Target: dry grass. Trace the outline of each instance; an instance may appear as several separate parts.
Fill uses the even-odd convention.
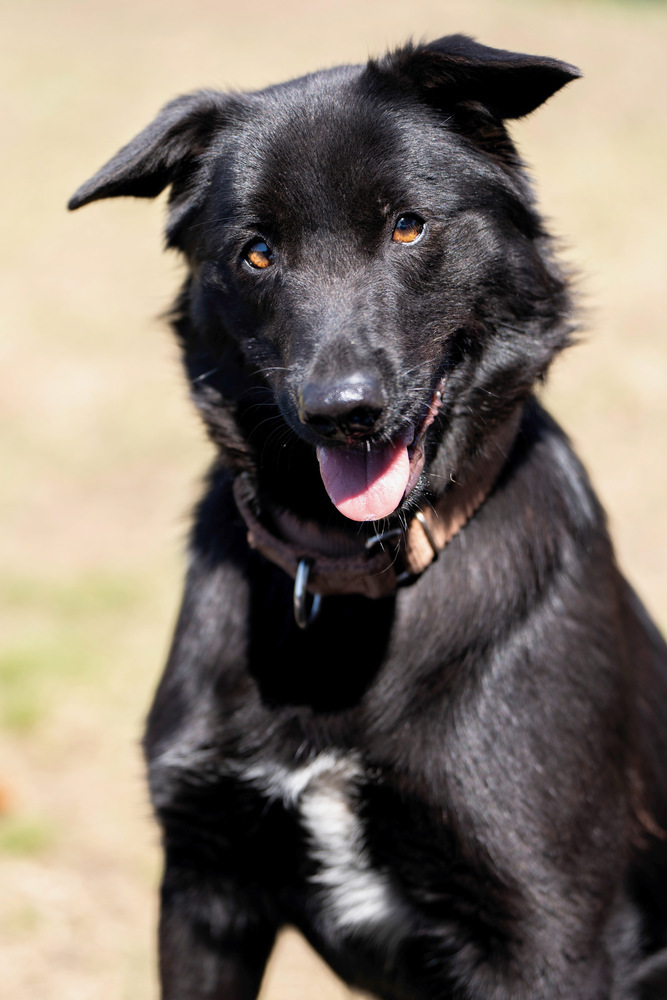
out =
[[[589,339],[557,364],[547,401],[573,436],[610,512],[621,561],[663,627],[667,624],[667,534],[665,530],[667,402],[665,243],[667,155],[667,11],[662,4],[585,2],[325,0],[244,5],[218,0],[27,0],[2,3],[2,210],[6,236],[0,245],[2,321],[2,481],[0,705],[0,920],[3,988],[15,1000],[147,1000],[155,995],[153,943],[158,856],[137,747],[143,713],[160,669],[178,597],[185,518],[209,451],[185,401],[172,345],[155,317],[166,307],[180,274],[176,260],[159,255],[162,204],[116,202],[92,206],[74,217],[64,212],[66,197],[174,94],[204,85],[254,87],[324,65],[360,59],[402,39],[465,30],[490,44],[556,55],[581,65],[587,75],[515,131],[538,180],[543,207],[572,248],[568,258],[583,271],[582,290],[588,313]],[[262,1000],[348,995],[293,936],[287,936],[269,970]]]

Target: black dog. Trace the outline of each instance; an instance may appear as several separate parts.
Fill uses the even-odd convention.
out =
[[[526,115],[579,73],[560,61],[497,51],[456,35],[250,94],[198,93],[177,99],[73,197],[71,207],[119,194],[153,198],[170,185],[168,244],[184,253],[190,272],[173,314],[193,394],[219,453],[194,526],[185,596],[169,663],[150,716],[145,745],[166,854],[160,935],[163,996],[169,1000],[238,1000],[255,997],[278,927],[295,923],[344,980],[392,1000],[632,1000],[667,997],[667,649],[616,567],[601,508],[564,435],[537,403],[532,392],[572,333],[568,292],[503,120]]]

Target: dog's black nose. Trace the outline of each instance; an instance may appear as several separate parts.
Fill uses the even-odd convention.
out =
[[[371,435],[378,424],[385,402],[381,387],[374,377],[359,372],[338,380],[307,383],[299,395],[298,418],[315,433],[328,440],[361,440]]]

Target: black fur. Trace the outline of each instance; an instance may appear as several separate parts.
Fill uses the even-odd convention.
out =
[[[163,829],[166,860],[159,936],[164,1000],[244,1000],[255,996],[277,928],[295,923],[342,977],[388,1000],[656,1000],[667,996],[667,850],[667,649],[616,567],[602,510],[564,435],[535,400],[534,389],[572,333],[568,291],[503,120],[527,114],[579,73],[560,61],[492,50],[458,35],[427,45],[410,45],[366,66],[342,67],[250,94],[199,93],[177,99],[72,198],[71,207],[118,194],[151,197],[170,186],[168,242],[186,257],[190,272],[173,317],[194,399],[220,452],[194,524],[185,596],[169,662],[152,709],[145,742],[155,809]],[[358,539],[375,530],[340,515],[325,491],[314,450],[326,438],[331,448],[381,447],[420,422],[439,384],[443,403],[426,434],[424,471],[387,525],[402,524],[478,467],[492,434],[521,406],[521,425],[503,470],[482,507],[416,582],[379,601],[353,595],[325,598],[320,618],[305,632],[296,628],[291,609],[293,580],[251,548],[231,491],[233,477],[245,474],[255,486],[261,517],[283,511]],[[398,217],[423,219],[424,235],[411,245],[391,239]],[[246,255],[254,243],[273,256],[266,268],[253,267]],[[360,393],[356,410],[340,412],[350,387]],[[312,418],[305,396],[320,407]]]

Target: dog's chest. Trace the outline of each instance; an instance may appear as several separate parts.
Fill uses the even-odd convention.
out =
[[[377,931],[393,924],[402,905],[389,872],[375,861],[369,848],[366,820],[361,811],[361,795],[368,776],[357,756],[325,750],[303,765],[289,767],[273,762],[233,766],[237,779],[257,790],[270,802],[279,803],[296,818],[302,831],[308,884],[318,909],[339,932]]]
[[[168,749],[154,764],[154,800],[158,809],[192,817],[191,837],[204,838],[206,850],[219,852],[218,861],[234,880],[263,886],[287,921],[314,930],[319,939],[335,952],[344,940],[370,944],[389,954],[430,921],[464,925],[470,905],[504,913],[504,904],[487,865],[473,864],[444,801],[435,806],[415,780],[386,767],[369,767],[359,753],[332,747],[312,754],[302,764],[268,750],[243,759],[218,747]]]

